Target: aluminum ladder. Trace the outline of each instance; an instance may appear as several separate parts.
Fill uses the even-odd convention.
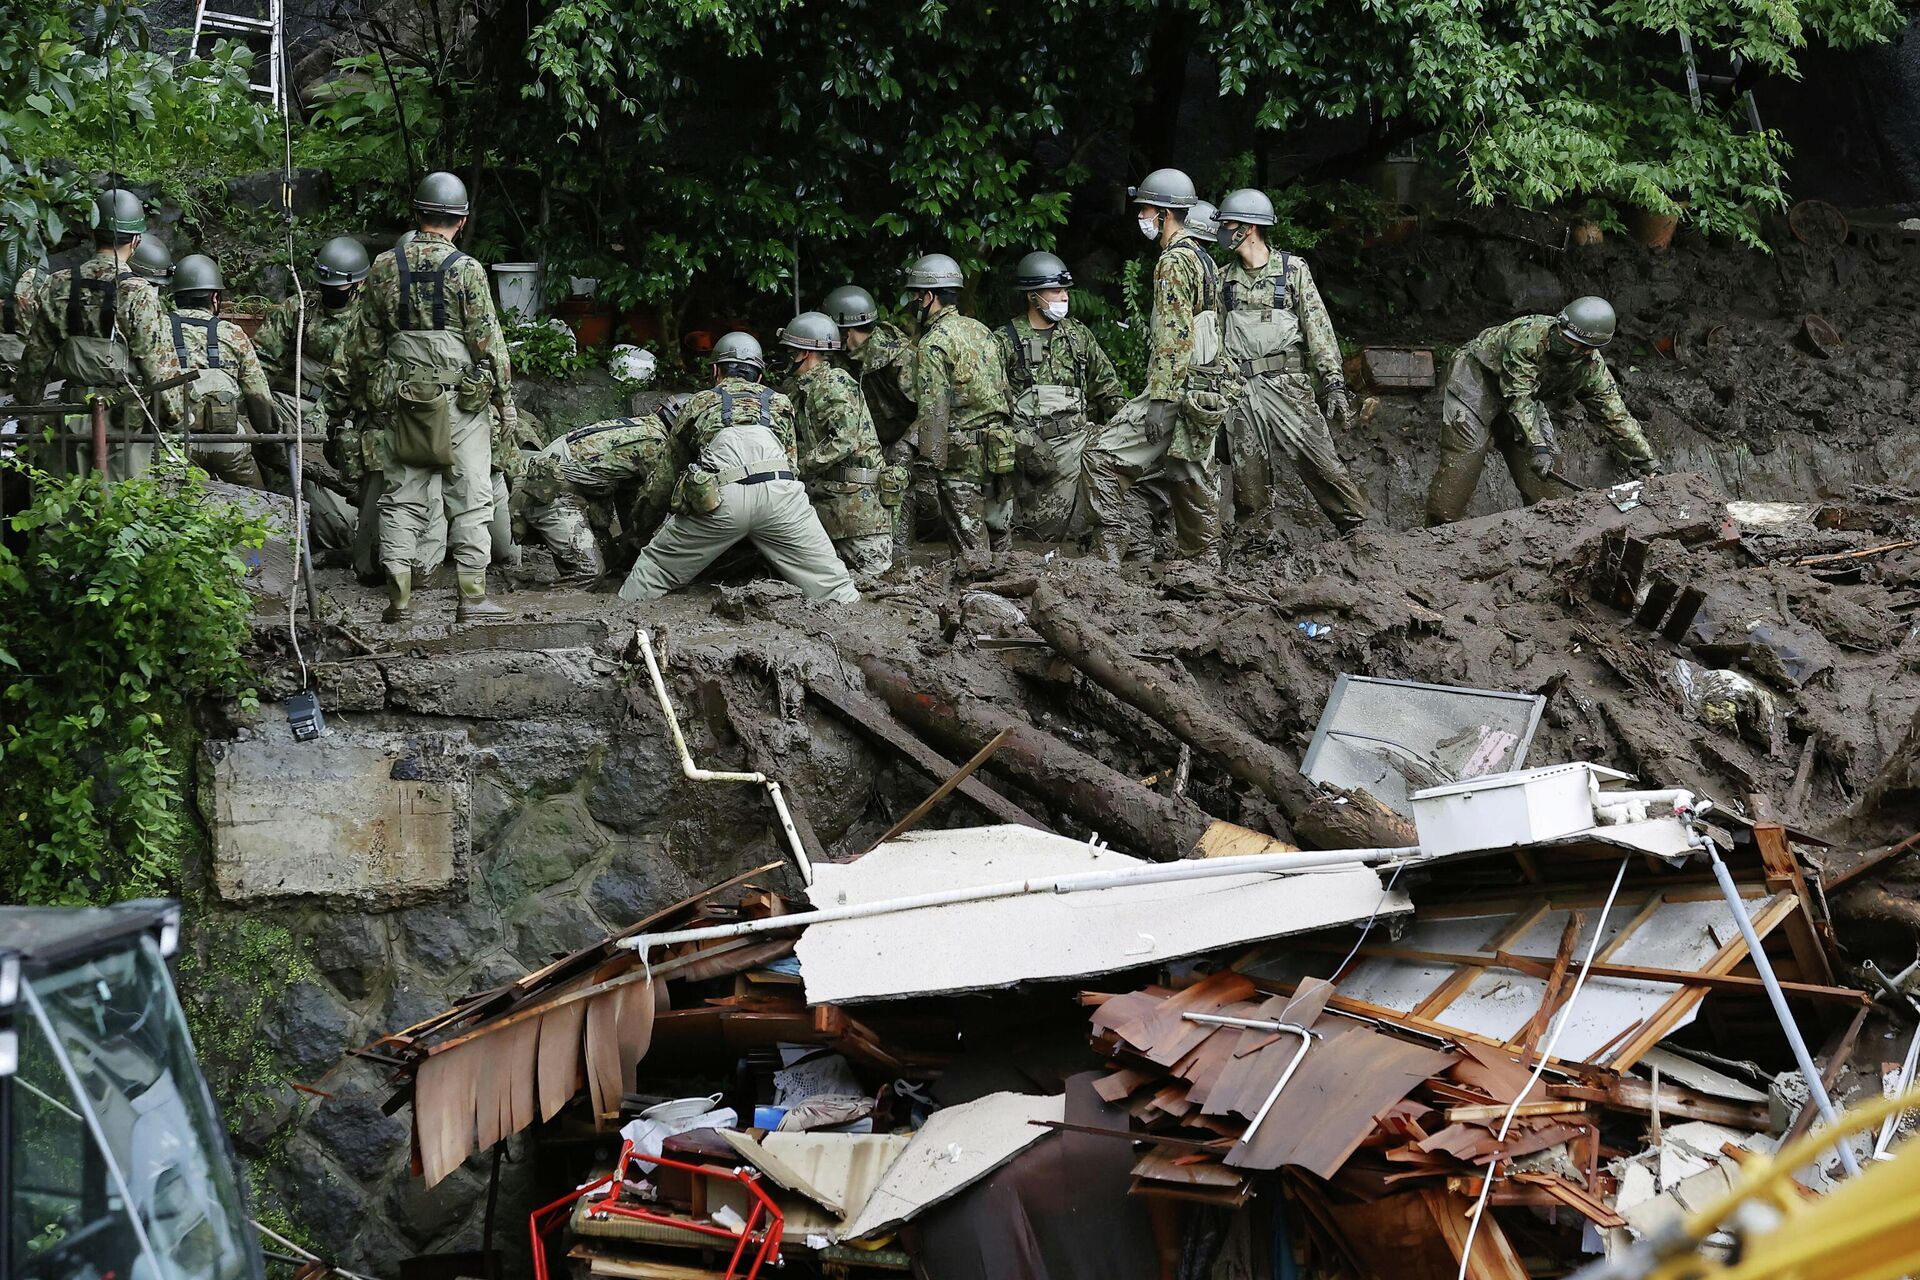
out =
[[[259,42],[266,44],[264,81],[258,78],[259,60],[255,65],[254,91],[266,95],[276,112],[284,115],[288,109],[284,47],[284,0],[258,0],[257,8],[264,8],[264,13],[242,13],[208,7],[208,0],[195,0],[193,29],[189,49],[189,58],[201,57],[202,40],[231,35],[242,40],[259,55]]]

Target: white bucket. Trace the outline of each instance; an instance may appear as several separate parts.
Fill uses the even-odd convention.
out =
[[[494,263],[491,269],[495,277],[499,303],[502,310],[514,312],[523,320],[532,318],[539,313],[541,300],[541,269],[539,263],[527,262]]]

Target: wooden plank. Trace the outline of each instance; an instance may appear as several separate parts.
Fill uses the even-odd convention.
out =
[[[1766,1103],[1741,1103],[1710,1097],[1685,1088],[1664,1077],[1657,1096],[1662,1117],[1697,1120],[1743,1130],[1765,1130],[1771,1126]],[[1634,1076],[1622,1076],[1605,1086],[1571,1085],[1549,1085],[1549,1094],[1556,1098],[1577,1099],[1636,1114],[1651,1115],[1654,1096],[1651,1083]]]
[[[1851,1054],[1869,1010],[1862,1008],[1848,1026],[1827,1044],[1825,1052],[1826,1062],[1821,1074],[1824,1085],[1831,1090]],[[1794,1118],[1782,1142],[1782,1146],[1789,1144],[1805,1134],[1818,1114],[1818,1108],[1809,1100]]]
[[[1425,1018],[1435,1018],[1478,978],[1485,966],[1466,965],[1448,977],[1411,1010],[1415,1015]],[[1530,910],[1521,910],[1506,927],[1488,941],[1496,949],[1518,939],[1543,915],[1550,909],[1546,899],[1535,899]]]
[[[841,717],[844,722],[870,740],[895,751],[936,781],[951,777],[959,767],[898,723],[884,705],[860,693],[831,687],[823,683],[806,682],[807,692]],[[1052,828],[979,780],[969,777],[957,787],[961,795],[1000,823],[1026,826],[1045,831]]]
[[[1468,1105],[1447,1108],[1443,1115],[1449,1123],[1496,1121],[1503,1119],[1509,1109],[1507,1104],[1490,1105]],[[1581,1101],[1551,1101],[1524,1103],[1514,1109],[1515,1118],[1582,1113],[1586,1112],[1587,1104]]]
[[[1790,892],[1798,899],[1801,909],[1786,923],[1787,937],[1802,977],[1815,982],[1831,984],[1833,977],[1832,967],[1813,925],[1812,902],[1801,867],[1792,852],[1785,828],[1777,823],[1761,823],[1751,829],[1761,858],[1768,888],[1775,892]]]
[[[1822,872],[1821,881],[1824,894],[1831,895],[1855,879],[1920,845],[1920,832],[1917,832],[1880,851],[1866,855],[1843,869],[1831,875]]]
[[[1544,1033],[1559,1002],[1572,958],[1574,946],[1587,918],[1583,910],[1569,911],[1539,1005],[1515,1042],[1523,1057],[1530,1057],[1540,1037]]]
[[[978,769],[999,750],[1014,732],[1014,727],[1010,725],[1001,729],[962,766],[942,783],[926,798],[895,823],[869,846],[868,853],[914,827],[951,794],[969,780]]]

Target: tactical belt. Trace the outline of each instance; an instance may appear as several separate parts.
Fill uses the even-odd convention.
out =
[[[1280,270],[1272,283],[1272,308],[1276,310],[1286,310],[1290,308],[1290,297],[1287,283],[1291,262],[1290,252],[1282,251]],[[1238,285],[1232,281],[1226,281],[1223,287],[1224,309],[1230,312],[1237,309]]]
[[[1304,363],[1296,351],[1278,354],[1230,361],[1243,379],[1267,373],[1304,373]]]
[[[1041,438],[1050,441],[1077,434],[1084,430],[1084,420],[1071,418],[1053,417],[1038,423],[1036,429]]]
[[[718,485],[737,484],[757,484],[779,479],[794,479],[796,475],[788,467],[785,457],[773,459],[759,459],[745,466],[733,467],[715,473],[715,480]]]
[[[171,312],[170,317],[175,354],[182,370],[190,371],[192,361],[185,344],[184,327],[190,325],[204,329],[206,334],[207,368],[217,371],[223,367],[218,332],[219,319],[214,316],[204,320],[182,316],[179,312]]]
[[[877,483],[882,475],[880,469],[848,466],[840,466],[819,478],[825,481],[867,485]]]
[[[67,336],[89,336],[112,337],[115,330],[118,286],[121,281],[134,279],[131,273],[122,271],[107,280],[83,279],[77,267],[72,269],[66,308]],[[82,289],[92,290],[103,294],[98,319],[99,333],[90,335],[84,332]]]

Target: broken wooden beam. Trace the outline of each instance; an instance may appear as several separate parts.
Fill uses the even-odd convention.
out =
[[[849,726],[873,742],[896,751],[936,782],[951,778],[961,766],[949,760],[896,722],[886,707],[861,693],[810,681],[806,683],[806,691],[841,718]],[[1052,828],[971,775],[958,784],[958,793],[999,823],[1026,826],[1045,831]]]
[[[914,673],[872,655],[859,661],[872,690],[907,724],[953,748],[973,753],[1009,725],[1015,730],[990,765],[1048,799],[1120,848],[1161,861],[1186,857],[1212,824],[1212,817],[1191,802],[1151,791],[1080,750],[1032,726],[1006,708],[968,693],[936,687],[934,672],[923,666]]]

